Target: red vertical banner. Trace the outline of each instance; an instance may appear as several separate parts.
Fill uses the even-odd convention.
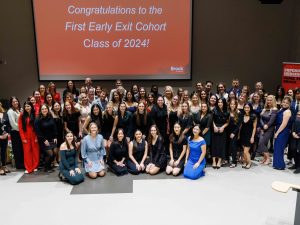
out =
[[[283,62],[282,82],[282,86],[283,86],[285,90],[291,89],[300,88],[300,63]]]

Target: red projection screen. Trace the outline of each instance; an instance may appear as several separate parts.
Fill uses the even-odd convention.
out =
[[[32,0],[34,16],[39,76],[39,80],[81,80],[88,76],[96,80],[133,79],[145,80],[152,79],[191,79],[192,0],[74,0]]]

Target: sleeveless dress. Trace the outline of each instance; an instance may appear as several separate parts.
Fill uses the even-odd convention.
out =
[[[291,116],[286,126],[279,134],[275,140],[274,145],[273,163],[273,167],[276,169],[280,169],[281,170],[285,169],[284,154],[284,150],[287,145],[289,139],[292,120],[292,118]],[[288,109],[282,109],[278,111],[278,112],[276,120],[276,129],[275,133],[278,130],[283,120],[283,113]]]
[[[141,143],[139,143],[134,140],[131,142],[133,142],[133,146],[137,146],[135,147],[133,147],[133,156],[138,163],[140,163],[141,162],[144,155],[145,149],[145,143],[146,145],[144,138]],[[136,167],[135,163],[129,158],[127,162],[127,166],[128,172],[134,175],[137,175],[141,172],[137,170]],[[145,162],[144,163],[145,165]]]
[[[189,140],[189,145],[190,151],[187,163],[184,169],[184,174],[183,172],[184,177],[194,180],[200,178],[200,177],[205,175],[204,169],[206,164],[205,156],[203,159],[198,168],[194,169],[193,167],[198,161],[202,153],[201,146],[206,144],[204,139],[200,141],[197,141]]]

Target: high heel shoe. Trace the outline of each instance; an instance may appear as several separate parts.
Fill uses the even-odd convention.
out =
[[[4,169],[2,167],[0,170],[0,176],[5,176],[6,174]]]
[[[251,163],[250,163],[246,165],[245,168],[246,169],[250,169],[252,165]]]
[[[242,166],[242,168],[246,168],[247,164],[245,162]]]
[[[216,169],[217,167],[215,163],[213,163],[212,166],[213,169]]]

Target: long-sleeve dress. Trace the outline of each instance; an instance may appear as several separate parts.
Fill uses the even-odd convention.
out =
[[[154,145],[151,143],[149,143],[149,151],[150,163],[152,163],[157,167],[158,167],[162,170],[164,170],[166,168],[167,164],[167,159],[163,142],[163,138],[162,137],[158,137]]]
[[[84,181],[84,177],[82,173],[77,173],[74,168],[78,168],[77,161],[77,157],[76,150],[74,149],[69,149],[67,150],[60,150],[60,158],[61,160],[59,166],[60,173],[65,177],[70,184],[75,185],[76,185]],[[71,169],[72,170],[75,172],[75,176],[71,176],[70,173]]]
[[[205,175],[204,170],[206,163],[205,156],[203,159],[200,164],[198,168],[194,169],[193,167],[198,161],[201,156],[202,152],[202,151],[201,147],[206,144],[204,139],[203,139],[199,141],[189,140],[189,148],[190,150],[186,166],[185,165],[183,176],[184,174],[184,177],[194,180],[200,178],[200,177]]]
[[[235,116],[230,116],[229,119],[229,123],[227,128],[228,134],[228,154],[229,152],[228,159],[230,154],[232,158],[232,163],[235,164],[237,163],[237,151],[238,147],[237,143],[238,135],[240,130],[241,120],[242,122],[242,117],[241,113],[239,113],[237,118],[233,117]],[[231,133],[232,134],[235,136],[232,138],[230,138]]]
[[[212,142],[211,149],[212,157],[222,158],[223,159],[225,158],[226,144],[226,129],[223,129],[225,130],[221,133],[217,132],[212,132]],[[227,112],[222,112],[216,109],[213,112],[213,121],[217,127],[220,127],[227,123],[227,122],[229,119],[229,113]]]
[[[128,172],[126,164],[127,162],[126,163],[128,156],[128,146],[126,142],[125,141],[123,142],[113,142],[110,146],[109,154],[108,158],[107,163],[112,171],[113,172],[118,176],[121,176],[127,174]],[[115,160],[119,162],[123,160],[124,159],[125,159],[123,163],[126,166],[122,166],[124,167],[118,165],[114,162]]]
[[[106,155],[105,149],[104,146],[104,140],[102,135],[99,134],[94,138],[90,135],[85,136],[82,141],[81,148],[81,152],[82,158],[84,161],[84,167],[86,172],[95,172],[97,173],[105,169],[104,161],[102,164],[101,161],[103,161],[103,156]],[[91,162],[91,167],[89,166],[89,162]]]
[[[260,121],[260,128],[259,141],[257,151],[260,152],[268,152],[268,143],[273,135],[274,134],[275,126],[275,122],[277,114],[277,109],[275,110],[266,110],[261,114]],[[267,129],[263,129],[264,125],[267,125],[268,127]]]

